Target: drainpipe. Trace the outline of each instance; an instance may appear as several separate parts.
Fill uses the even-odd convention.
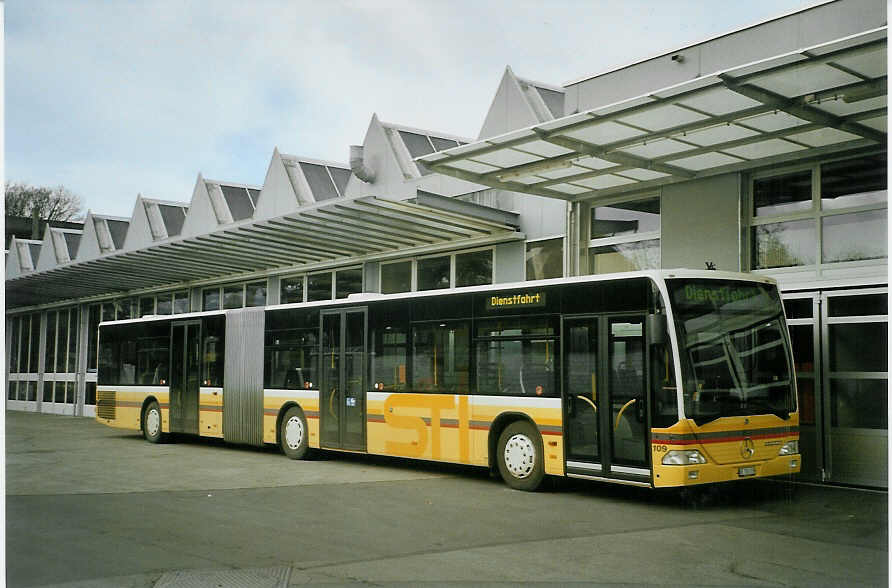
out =
[[[373,183],[375,180],[375,172],[365,165],[363,154],[363,146],[355,145],[350,145],[350,165],[352,173],[359,179],[366,183]]]

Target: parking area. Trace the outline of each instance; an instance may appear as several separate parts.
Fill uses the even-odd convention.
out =
[[[888,585],[887,493],[831,487],[799,486],[792,497],[783,484],[760,482],[725,488],[709,504],[680,500],[679,495],[567,480],[556,481],[537,494],[512,491],[482,469],[346,454],[324,454],[303,462],[290,461],[273,449],[235,447],[214,441],[187,439],[151,446],[134,433],[109,429],[89,419],[8,411],[6,415],[6,569],[8,586],[281,586],[315,584],[517,583],[522,582],[657,585]]]

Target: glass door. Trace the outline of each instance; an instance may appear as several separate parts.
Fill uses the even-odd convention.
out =
[[[609,385],[608,390],[610,402],[611,460],[613,473],[650,476],[647,457],[648,426],[646,405],[647,391],[647,363],[643,316],[607,318],[607,358],[609,369]]]
[[[797,387],[800,428],[799,448],[802,459],[800,477],[812,481],[823,481],[825,462],[823,442],[824,430],[823,424],[822,379],[820,322],[821,300],[818,292],[792,294],[784,296],[784,304],[791,341]]]
[[[565,435],[567,467],[584,472],[602,473],[600,444],[599,403],[598,393],[600,372],[599,359],[599,319],[595,317],[566,319],[563,323],[564,397],[565,421]]]
[[[647,407],[647,348],[644,336],[644,315],[630,316],[608,316],[568,317],[563,320],[564,402],[566,441],[566,464],[568,473],[598,477],[649,478],[648,451],[649,429]]]
[[[171,323],[170,390],[169,396],[170,410],[170,432],[198,434],[200,366],[200,337],[201,325],[200,321]]]
[[[362,450],[366,449],[365,406],[365,375],[367,318],[365,309],[350,309],[324,312],[321,317],[321,355],[323,363],[321,383],[321,441],[323,447]]]
[[[825,430],[825,474],[828,480],[842,483],[888,488],[888,301],[886,288],[822,292],[823,386],[823,418]]]

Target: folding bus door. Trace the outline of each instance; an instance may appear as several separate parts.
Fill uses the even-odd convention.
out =
[[[321,443],[324,448],[339,448],[364,451],[366,447],[366,385],[365,381],[367,316],[365,308],[325,311],[321,315],[321,355],[322,361],[320,411]]]
[[[199,412],[200,352],[201,321],[173,322],[171,326],[170,365],[170,432],[198,434]]]
[[[644,315],[565,317],[562,324],[563,374],[563,394],[567,474],[595,478],[618,478],[639,483],[649,483],[647,397],[647,348],[644,335]]]

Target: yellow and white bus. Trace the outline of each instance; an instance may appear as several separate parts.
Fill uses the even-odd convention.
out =
[[[680,270],[650,271],[388,295],[360,294],[340,300],[207,312],[102,323],[100,327],[97,420],[110,426],[141,431],[148,441],[157,442],[171,432],[213,437],[240,444],[278,444],[287,456],[298,460],[315,448],[480,465],[498,472],[509,486],[529,491],[539,487],[545,475],[567,476],[657,488],[721,482],[799,472],[799,419],[789,337],[778,291],[772,280],[745,274]]]

